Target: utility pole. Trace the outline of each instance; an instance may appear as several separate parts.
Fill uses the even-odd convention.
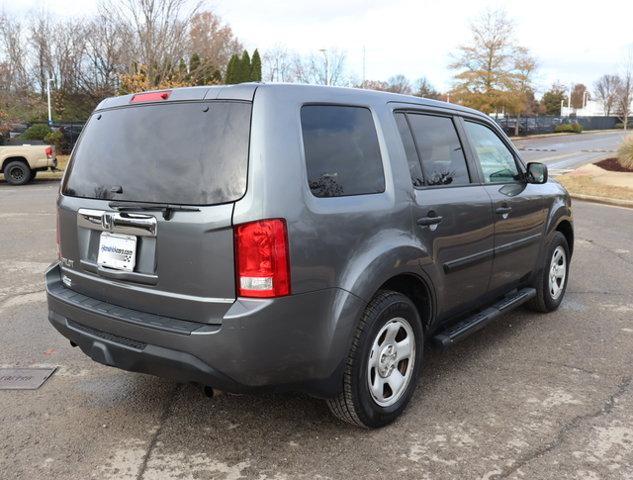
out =
[[[574,84],[570,84],[570,87],[568,101],[568,109],[571,109],[571,98]]]
[[[50,86],[53,81],[54,80],[49,77],[47,80],[47,93],[48,113],[48,125],[51,126],[52,124],[52,118],[51,97],[51,91]]]

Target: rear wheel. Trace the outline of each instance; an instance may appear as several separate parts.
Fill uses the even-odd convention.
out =
[[[421,365],[423,349],[423,336],[420,318],[414,304],[404,295],[391,291],[380,291],[367,306],[356,332],[346,365],[342,390],[337,397],[328,400],[328,405],[335,416],[342,420],[352,424],[368,428],[377,428],[388,424],[397,418],[406,407],[415,389]]]
[[[532,299],[528,305],[533,310],[545,313],[555,310],[560,306],[566,290],[569,276],[569,248],[565,237],[561,232],[555,231],[547,247],[544,264],[538,275],[535,285],[537,292],[536,297]]]
[[[5,179],[9,184],[16,185],[23,185],[27,183],[31,180],[32,173],[30,167],[24,162],[19,160],[15,160],[6,164],[3,172]]]

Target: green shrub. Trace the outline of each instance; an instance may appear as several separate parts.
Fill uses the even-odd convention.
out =
[[[34,124],[25,131],[21,136],[22,139],[27,140],[44,140],[47,135],[51,133],[51,128],[44,124]]]
[[[46,143],[54,146],[57,152],[61,152],[61,146],[63,139],[63,135],[61,131],[57,130],[56,131],[52,131],[45,136],[43,140]]]
[[[626,168],[633,170],[633,135],[628,135],[624,140],[620,146],[618,150],[618,160],[621,165]]]
[[[557,133],[580,133],[584,130],[583,129],[582,125],[576,122],[569,124],[560,124],[555,127],[554,132]]]

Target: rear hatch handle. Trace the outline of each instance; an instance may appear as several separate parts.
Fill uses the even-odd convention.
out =
[[[182,206],[178,205],[153,203],[143,203],[121,202],[113,201],[109,203],[109,207],[122,212],[125,211],[161,211],[165,220],[169,220],[173,217],[173,213],[177,211],[190,212],[199,212],[201,209],[194,207]]]

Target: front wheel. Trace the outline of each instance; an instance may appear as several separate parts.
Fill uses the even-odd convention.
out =
[[[391,291],[380,291],[368,305],[358,326],[346,364],[342,391],[334,398],[327,401],[329,408],[335,416],[342,420],[355,425],[368,428],[377,428],[389,424],[399,416],[406,407],[415,389],[422,361],[423,345],[423,335],[420,317],[414,304],[404,295]]]
[[[546,313],[556,310],[560,305],[566,291],[569,275],[569,264],[570,256],[568,243],[564,235],[560,232],[556,231],[547,246],[544,264],[537,277],[535,284],[537,295],[527,304],[530,308],[536,311]]]

